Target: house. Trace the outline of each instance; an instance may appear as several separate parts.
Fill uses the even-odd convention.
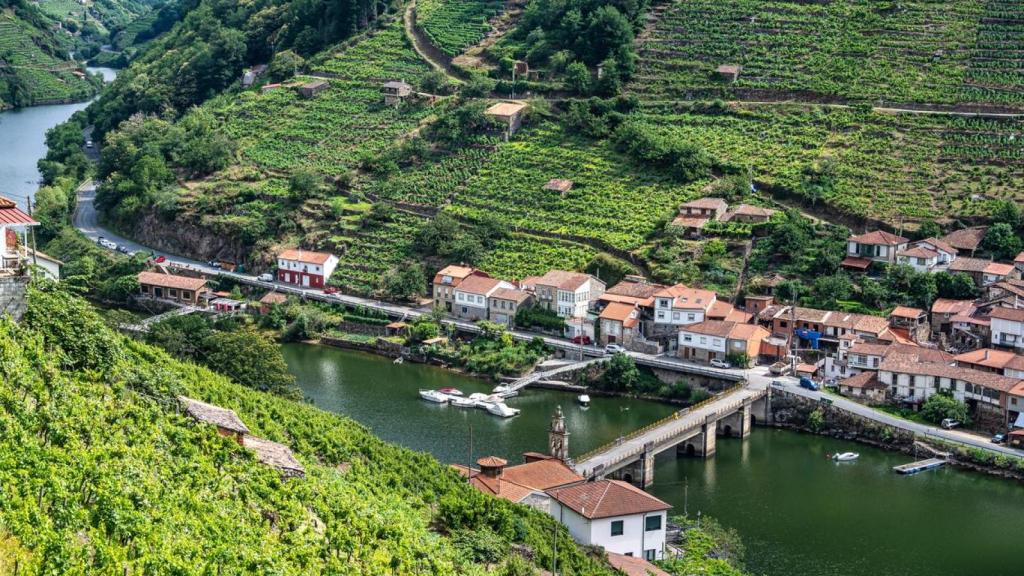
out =
[[[862,314],[823,310],[800,307],[774,305],[767,307],[758,315],[757,320],[768,327],[772,334],[788,337],[795,335],[806,343],[800,347],[819,348],[823,343],[832,346],[837,346],[844,335],[850,334],[868,341],[878,341],[891,338],[887,318]]]
[[[26,263],[41,275],[41,277],[56,281],[60,280],[61,276],[61,268],[65,263],[40,251],[29,248],[25,248],[25,255]]]
[[[913,246],[922,247],[934,251],[938,254],[937,263],[937,268],[942,269],[946,267],[959,255],[959,251],[955,247],[940,239],[932,237],[915,242]]]
[[[663,285],[649,282],[644,276],[627,275],[617,284],[606,289],[599,299],[601,303],[619,302],[638,305],[640,308],[653,310],[655,300],[654,296],[660,290],[665,289]]]
[[[904,306],[897,306],[890,313],[888,317],[889,323],[891,330],[899,333],[906,338],[915,342],[924,342],[929,340],[931,331],[928,319],[928,313],[921,309]]]
[[[897,252],[896,259],[897,264],[909,266],[918,272],[936,272],[940,256],[939,252],[924,246],[915,246]]]
[[[531,306],[533,299],[533,295],[527,291],[515,288],[508,288],[500,287],[489,296],[489,320],[514,329],[516,313],[520,308]]]
[[[670,505],[623,481],[605,479],[546,491],[552,499],[551,515],[565,525],[573,539],[585,546],[600,546],[609,552],[643,558],[650,561],[664,559],[667,516]]]
[[[910,361],[950,364],[954,361],[952,355],[937,349],[918,346],[914,344],[875,342],[865,342],[855,335],[849,334],[840,339],[840,345],[835,355],[827,357],[825,363],[825,376],[836,378],[847,378],[865,372],[876,372],[887,358],[900,358]]]
[[[500,498],[514,502],[526,504],[546,512],[550,512],[551,500],[545,490],[580,484],[586,482],[585,478],[577,474],[567,465],[559,459],[546,455],[535,453],[526,453],[522,464],[509,466],[506,460],[493,456],[482,457],[476,461],[478,468],[474,469],[457,464],[452,466],[462,475],[468,477],[471,485],[479,491]]]
[[[881,230],[876,230],[865,234],[850,236],[847,241],[847,255],[842,262],[843,267],[864,270],[873,262],[892,264],[897,263],[896,254],[906,249],[909,242],[906,238]]]
[[[777,210],[745,204],[740,204],[730,209],[721,219],[729,222],[752,223],[759,223],[768,222],[773,215],[777,213]]]
[[[717,297],[715,293],[709,290],[690,288],[682,284],[678,284],[658,290],[654,295],[655,301],[653,331],[654,336],[670,335],[674,338],[680,326],[685,326],[706,320],[706,316],[717,301]]]
[[[270,291],[263,295],[258,302],[259,304],[259,312],[261,315],[265,315],[269,313],[273,306],[284,304],[288,299],[287,295],[280,292]]]
[[[562,318],[581,318],[585,317],[590,307],[590,303],[599,299],[606,289],[605,283],[588,274],[556,270],[552,270],[536,280],[534,286],[535,294],[538,305],[555,312]]]
[[[268,440],[248,435],[244,435],[242,445],[246,448],[254,452],[258,461],[266,465],[277,469],[284,478],[302,477],[306,474],[303,465],[297,460],[288,446]]]
[[[1024,309],[1020,309],[1001,307],[992,308],[990,313],[991,345],[997,347],[1024,350]]]
[[[573,180],[555,178],[550,180],[543,186],[543,190],[557,192],[562,196],[565,196],[573,188],[574,184]]]
[[[709,219],[702,217],[680,215],[674,218],[667,226],[671,231],[675,231],[687,237],[694,238],[699,238],[703,230]]]
[[[381,86],[385,104],[391,106],[398,106],[401,102],[412,94],[412,86],[403,80],[391,81],[386,82]]]
[[[22,247],[25,243],[19,242],[18,233],[26,234],[27,228],[40,225],[32,217],[20,209],[13,200],[0,196],[0,275],[7,276],[16,276],[21,275],[23,266],[26,262],[26,252]]]
[[[761,342],[770,336],[769,332],[759,325],[713,320],[707,320],[679,328],[677,356],[685,359],[702,362],[706,362],[717,359],[735,361],[740,358],[745,357],[749,365],[760,355]]]
[[[957,400],[969,405],[973,413],[1004,419],[1011,390],[1022,384],[1021,380],[986,371],[935,363],[923,363],[901,358],[892,358],[883,362],[878,372],[878,380],[888,387],[891,396],[907,404],[920,404],[933,394],[940,392],[948,393]]]
[[[988,371],[1010,377],[1024,379],[1024,356],[1011,351],[983,348],[954,356],[956,365],[983,371]]]
[[[435,308],[443,308],[450,313],[453,309],[454,295],[454,289],[464,280],[470,276],[487,276],[487,274],[474,268],[470,267],[455,265],[449,265],[436,273],[432,281],[432,290]]]
[[[1007,280],[996,282],[985,287],[986,296],[988,301],[994,301],[1008,298],[1011,302],[1014,299],[1024,299],[1024,281],[1015,279],[1007,279]]]
[[[1014,266],[1020,276],[1024,277],[1024,250],[1014,258]]]
[[[630,304],[622,302],[613,302],[606,305],[599,316],[600,326],[599,341],[602,346],[612,343],[620,344],[627,348],[636,340],[640,338],[640,308],[635,304]]]
[[[729,83],[733,83],[737,81],[742,68],[741,66],[733,64],[722,64],[716,68],[716,75],[721,79]]]
[[[332,254],[298,249],[288,249],[278,254],[278,265],[277,278],[279,282],[314,288],[322,288],[326,286],[329,279],[338,264],[338,258]]]
[[[982,271],[982,279],[981,286],[984,287],[1013,278],[1019,275],[1013,264],[994,262],[990,262]]]
[[[242,444],[244,436],[250,433],[247,427],[233,410],[210,404],[181,395],[178,395],[177,400],[182,411],[187,415],[198,422],[215,426],[219,435],[234,439],[237,443]]]
[[[299,94],[304,98],[308,99],[313,98],[329,87],[329,83],[325,80],[316,80],[300,85],[298,89]]]
[[[933,302],[931,310],[931,327],[934,335],[943,334],[949,335],[952,331],[952,317],[965,314],[969,315],[973,313],[976,307],[972,300],[956,300],[943,298],[939,298]]]
[[[745,295],[744,306],[746,311],[755,317],[759,316],[761,312],[770,306],[774,305],[774,296],[770,295]]]
[[[256,79],[255,73],[250,70],[244,70],[241,80],[241,85],[243,88],[247,88],[251,87],[254,83]]]
[[[986,226],[976,226],[954,231],[942,237],[941,240],[950,246],[963,253],[967,253],[973,255],[981,244],[988,229]]]
[[[209,300],[209,306],[219,313],[231,313],[245,310],[247,306],[245,302],[240,300],[234,299],[227,297],[217,297]]]
[[[889,387],[879,381],[877,372],[873,371],[865,371],[840,381],[839,386],[840,394],[862,401],[868,404],[880,404],[885,402],[888,388]]]
[[[500,102],[491,106],[485,110],[484,114],[489,117],[494,119],[497,123],[501,125],[506,140],[512,136],[520,127],[528,106],[521,102]]]
[[[977,286],[983,286],[984,278],[984,271],[988,268],[992,261],[988,259],[969,257],[959,257],[948,266],[948,272],[952,274],[959,273],[964,273],[971,277]]]
[[[453,314],[458,318],[471,321],[486,320],[490,317],[488,302],[489,297],[499,289],[516,289],[515,284],[486,276],[472,275],[463,280],[454,290]],[[508,324],[507,320],[503,323]]]
[[[721,219],[728,209],[728,204],[724,199],[713,197],[706,197],[693,200],[680,205],[678,215],[697,218],[702,218],[706,220],[716,220]]]
[[[184,305],[198,306],[206,290],[207,281],[203,278],[196,278],[177,275],[164,272],[143,271],[139,273],[137,277],[140,287],[140,293],[142,297],[168,301]]]

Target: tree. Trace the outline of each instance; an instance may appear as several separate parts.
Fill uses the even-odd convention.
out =
[[[990,253],[995,260],[1012,260],[1021,250],[1022,244],[1020,238],[1016,235],[1012,226],[1008,223],[1003,222],[992,225],[986,232],[981,244],[982,248]]]
[[[934,238],[941,236],[943,232],[941,226],[933,220],[927,220],[922,222],[917,231],[917,236],[919,239]]]
[[[201,314],[190,314],[171,317],[151,325],[149,330],[146,334],[146,342],[159,346],[177,358],[196,361],[202,361],[203,350],[202,345],[206,338],[211,332],[209,323]]]
[[[234,151],[234,141],[224,134],[218,131],[219,123],[208,109],[207,108],[193,108],[177,125],[180,131],[174,131],[178,136],[171,153],[171,157],[175,165],[185,170],[191,177],[207,175],[226,167]]]
[[[600,388],[610,390],[631,391],[635,389],[640,381],[640,373],[632,357],[623,353],[616,353],[612,357],[597,383]]]
[[[599,278],[610,287],[620,282],[626,275],[635,274],[637,273],[636,269],[632,266],[623,261],[613,257],[605,253],[598,253],[585,267],[584,271]]]
[[[820,408],[815,408],[809,415],[807,421],[807,427],[813,432],[818,433],[822,431],[826,424],[824,414]]]
[[[937,293],[937,297],[961,300],[974,299],[977,295],[977,287],[973,279],[967,274],[960,272],[953,274],[946,272],[940,272],[935,275]]]
[[[400,266],[389,270],[382,279],[382,288],[385,294],[393,299],[406,300],[411,301],[423,295],[427,282],[422,264],[415,262],[407,262]]]
[[[822,276],[815,279],[813,287],[813,292],[816,306],[825,309],[832,309],[836,308],[836,302],[840,300],[848,300],[853,292],[853,285],[848,276],[841,273],[836,275]]]
[[[297,72],[305,66],[305,62],[303,58],[291,50],[285,50],[275,54],[268,67],[267,75],[269,80],[273,82],[280,82],[295,76]]]
[[[576,61],[569,64],[566,69],[563,81],[567,91],[577,94],[584,95],[590,92],[591,75],[589,70],[584,63]]]
[[[955,420],[963,424],[969,424],[970,420],[967,405],[944,393],[937,393],[929,397],[921,407],[920,413],[922,417],[931,422],[937,424],[948,418]]]
[[[295,385],[295,377],[288,372],[280,347],[267,336],[249,327],[232,332],[214,332],[206,338],[203,343],[205,362],[212,369],[228,376],[239,384],[262,391],[269,392],[291,398],[302,397]]]
[[[1009,200],[997,200],[992,203],[991,214],[992,221],[996,223],[1006,224],[1015,229],[1021,225],[1021,210],[1017,203]]]

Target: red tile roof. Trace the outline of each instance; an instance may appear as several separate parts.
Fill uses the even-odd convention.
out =
[[[964,257],[960,257],[951,262],[948,269],[951,273],[960,272],[982,272],[991,264],[991,260],[979,258]]]
[[[715,197],[706,197],[693,200],[680,205],[680,208],[714,209],[725,209],[728,205],[724,199]]]
[[[311,251],[299,249],[288,249],[279,254],[279,259],[315,264],[323,264],[333,256],[328,253]]]
[[[971,300],[958,300],[939,298],[933,304],[931,310],[932,314],[953,314],[962,313],[974,308],[974,302]]]
[[[886,386],[877,380],[877,374],[872,371],[865,371],[839,382],[841,386],[845,386],[864,389],[873,388],[885,388]]]
[[[553,286],[563,290],[576,290],[592,279],[590,275],[583,273],[555,270],[550,270],[536,281],[536,285]]]
[[[1003,307],[996,307],[991,310],[990,317],[1005,320],[1017,322],[1024,322],[1024,309],[1018,309]]]
[[[461,292],[486,296],[496,289],[502,281],[497,279],[484,276],[472,275],[462,280],[463,281],[455,288]]]
[[[507,288],[499,288],[490,296],[493,298],[512,301],[517,303],[521,303],[530,297],[529,293],[523,290]]]
[[[897,256],[920,258],[929,259],[936,258],[939,256],[938,252],[929,248],[922,246],[916,246],[897,252]]]
[[[925,314],[925,311],[917,308],[902,306],[898,306],[888,315],[891,317],[893,316],[903,318],[916,319]]]
[[[671,509],[670,505],[625,482],[614,480],[600,480],[568,487],[549,490],[548,494],[560,503],[586,518],[595,519],[646,513]]]
[[[955,256],[958,252],[956,248],[948,243],[940,239],[932,237],[933,238],[927,238],[919,241],[918,244],[923,244],[932,246],[936,249]]]
[[[955,358],[958,363],[977,365],[1000,370],[1008,368],[1019,370],[1024,369],[1024,356],[1008,351],[984,348],[964,353],[956,356]]]
[[[871,263],[871,260],[867,258],[851,256],[846,256],[841,262],[841,266],[850,268],[861,269],[865,269],[869,267]]]
[[[585,478],[577,474],[562,461],[552,458],[546,458],[512,466],[506,466],[498,477],[487,476],[474,469],[468,469],[463,465],[452,465],[461,475],[470,477],[470,482],[477,490],[514,502],[519,502],[534,492],[542,492],[546,490],[584,482]],[[490,456],[492,464],[483,464],[484,467],[499,467],[498,462],[506,462],[502,459]]]
[[[15,202],[5,197],[0,196],[0,226],[35,226],[40,224],[30,216],[18,208]]]
[[[668,573],[640,557],[628,556],[611,552],[607,552],[608,562],[618,571],[627,576],[672,576]]]
[[[864,234],[851,236],[849,240],[859,244],[882,245],[888,245],[893,246],[909,242],[909,240],[900,236],[881,230],[876,230]]]
[[[614,321],[622,323],[624,327],[633,327],[637,325],[639,321],[639,314],[635,305],[617,302],[612,302],[607,305],[598,317],[604,320]]]
[[[1006,276],[1012,273],[1015,269],[1013,265],[1008,263],[992,262],[983,271],[982,273],[1002,276]]]
[[[206,286],[206,280],[202,278],[194,278],[156,272],[145,271],[138,273],[138,282],[141,284],[167,288],[197,291]]]
[[[995,373],[937,363],[923,363],[898,357],[885,359],[880,366],[880,370],[890,372],[913,375],[922,375],[959,380],[987,388],[1002,391],[1009,391],[1016,386],[1021,383],[1021,379],[1008,377]]]
[[[445,276],[451,277],[454,281],[453,284],[458,284],[463,279],[473,274],[486,275],[478,271],[471,267],[460,266],[456,265],[449,265],[436,273],[432,283],[435,284],[442,284]]]
[[[978,226],[954,231],[942,237],[941,240],[947,243],[951,246],[959,250],[973,251],[979,247],[987,231],[987,227],[983,226]]]

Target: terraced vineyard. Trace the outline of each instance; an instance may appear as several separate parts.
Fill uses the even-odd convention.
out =
[[[11,105],[29,105],[47,102],[85,99],[93,93],[95,88],[88,80],[73,73],[77,64],[53,56],[61,50],[53,38],[46,37],[44,32],[19,19],[11,10],[1,10],[0,15],[0,108]]]
[[[1024,91],[1020,91],[1024,35],[1021,3],[1008,0],[911,0],[894,3],[853,0],[806,3],[752,0],[678,0],[654,8],[651,25],[640,41],[640,66],[631,90],[648,99],[691,99],[715,97],[749,99],[775,99],[784,98],[948,104],[980,103],[1024,108]],[[737,82],[729,84],[715,76],[716,67],[726,64],[743,66]]]
[[[516,140],[499,146],[487,163],[469,180],[448,209],[472,220],[491,214],[505,221],[509,228],[590,239],[616,249],[630,251],[643,244],[648,234],[669,216],[678,204],[698,194],[699,185],[682,187],[656,176],[632,169],[627,160],[614,152],[606,145],[567,136],[557,126],[546,124],[518,136]],[[552,177],[574,180],[574,188],[565,195],[542,189]]]
[[[751,167],[756,181],[801,195],[807,205],[822,204],[844,214],[889,220],[954,217],[988,213],[988,199],[1005,198],[1024,201],[1024,120],[992,120],[903,114],[892,115],[842,109],[815,109],[794,105],[737,107],[729,114],[706,114],[678,111],[667,105],[651,105],[636,117],[667,135],[700,144],[718,161]],[[830,174],[821,197],[808,197],[804,180],[822,172]]]
[[[502,10],[505,3],[501,0],[417,0],[416,9],[416,21],[418,26],[422,28],[433,45],[449,56],[455,56],[481,41],[489,31],[488,21]]]
[[[374,196],[383,200],[438,207],[445,204],[488,159],[489,154],[488,150],[477,148],[463,148],[448,157],[403,171],[394,177],[374,182],[369,188],[369,192]]]

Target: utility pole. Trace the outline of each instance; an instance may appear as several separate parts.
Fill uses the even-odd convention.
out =
[[[796,376],[796,360],[797,344],[796,321],[796,306],[798,299],[798,287],[794,282],[792,285],[793,293],[792,304],[790,308],[791,349],[791,376]]]
[[[33,260],[33,266],[38,266],[37,260],[35,238],[34,232],[35,226],[29,226],[29,232],[31,239],[31,245]],[[28,212],[30,217],[32,216],[33,208],[33,198],[28,195],[27,200]]]

